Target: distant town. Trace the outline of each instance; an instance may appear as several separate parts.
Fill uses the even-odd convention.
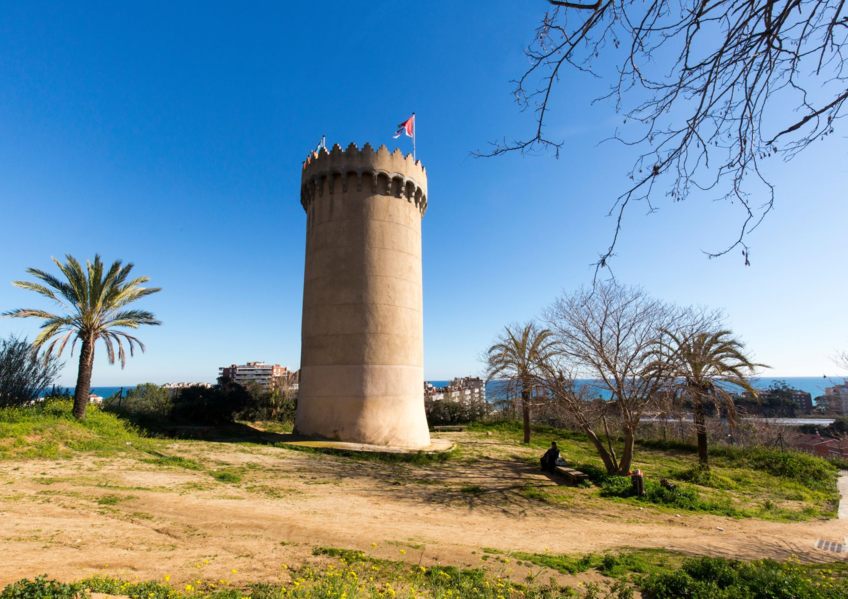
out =
[[[785,386],[760,390],[756,398],[747,392],[734,395],[737,406],[744,415],[776,417],[821,416],[848,416],[848,381],[825,388],[825,394],[815,398],[808,392]],[[218,368],[218,379],[226,379],[239,384],[255,382],[267,391],[281,385],[295,392],[299,386],[300,371],[276,364],[269,364],[263,361],[252,361],[242,365],[234,364]],[[486,381],[480,377],[467,376],[451,379],[447,385],[437,386],[433,382],[424,381],[423,394],[426,399],[433,401],[485,401],[487,397]],[[210,383],[194,382],[170,382],[162,385],[173,397],[186,388],[194,386],[211,387]]]

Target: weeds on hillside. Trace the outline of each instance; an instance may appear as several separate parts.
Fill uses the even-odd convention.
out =
[[[684,597],[718,599],[843,599],[848,596],[844,567],[804,565],[797,560],[784,562],[763,560],[746,563],[720,558],[699,558],[685,561],[680,569],[648,576],[640,582],[640,587],[647,596],[653,599],[677,599]]]
[[[623,554],[573,556],[523,553],[497,554],[496,560],[508,566],[511,558],[520,563],[539,565],[539,573],[529,575],[527,584],[518,584],[491,570],[436,567],[427,568],[402,562],[371,557],[360,551],[318,547],[312,553],[338,559],[337,563],[320,567],[282,568],[283,584],[252,583],[238,589],[225,580],[195,580],[177,588],[169,585],[170,575],[162,581],[130,582],[102,574],[72,583],[59,583],[42,576],[8,585],[0,594],[0,599],[88,599],[93,591],[136,599],[536,599],[633,599],[637,588],[646,599],[675,599],[686,597],[698,599],[843,599],[848,596],[848,564],[802,564],[797,559],[780,562],[769,560],[742,562],[720,558],[688,558],[662,551],[639,550]],[[551,577],[547,583],[540,582],[544,567],[570,575],[593,569],[610,578],[602,584],[578,583],[574,586],[561,586]]]
[[[71,457],[80,452],[84,452],[102,456],[109,456],[135,449],[146,450],[151,446],[151,441],[137,428],[112,414],[104,412],[93,405],[89,407],[85,420],[76,421],[72,416],[73,401],[64,399],[48,399],[35,405],[22,408],[0,408],[0,459],[41,458],[53,459]]]
[[[677,554],[658,549],[639,549],[616,554],[611,553],[574,555],[563,554],[514,552],[507,554],[519,564],[532,564],[557,571],[563,574],[573,575],[591,570],[595,570],[608,577],[619,577],[628,574],[655,574],[679,567],[683,559]]]
[[[587,437],[581,433],[534,425],[532,440],[529,446],[518,443],[522,433],[521,423],[493,422],[470,425],[469,430],[495,433],[520,447],[528,447],[538,452],[555,440],[566,460],[591,477],[592,484],[582,483],[582,488],[598,487],[597,494],[604,498],[639,505],[649,504],[670,510],[709,513],[733,517],[751,517],[782,521],[795,521],[821,517],[833,517],[839,498],[836,486],[838,471],[836,466],[818,457],[790,451],[782,452],[773,448],[744,448],[718,447],[711,449],[712,468],[706,471],[697,466],[696,446],[678,441],[637,440],[638,452],[634,461],[634,468],[641,468],[646,474],[646,497],[640,498],[633,495],[629,478],[609,475],[602,466]],[[546,487],[547,499],[558,500],[572,496],[574,492]],[[658,483],[663,477],[674,483],[675,489],[665,488]],[[525,456],[529,464],[536,465],[537,453],[533,457]]]
[[[307,566],[290,570],[290,581],[282,585],[255,583],[243,588],[233,588],[225,579],[214,582],[198,581],[179,590],[160,582],[131,583],[120,579],[101,575],[73,583],[61,583],[40,578],[20,581],[0,592],[0,599],[88,599],[93,592],[127,596],[131,599],[410,599],[552,599],[564,597],[579,599],[630,599],[634,596],[632,586],[618,580],[603,586],[597,584],[579,585],[577,589],[558,585],[552,580],[549,584],[520,585],[500,577],[487,575],[483,570],[460,570],[453,567],[436,567],[428,568],[383,560],[369,560],[362,553],[360,558],[340,558],[340,566],[328,565],[322,568]]]

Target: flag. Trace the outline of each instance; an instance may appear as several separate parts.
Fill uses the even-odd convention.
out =
[[[398,125],[399,128],[394,136],[395,139],[399,137],[404,134],[409,137],[415,137],[415,115],[414,113],[409,119],[402,123]]]

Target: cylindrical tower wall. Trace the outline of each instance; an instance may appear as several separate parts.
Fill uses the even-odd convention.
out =
[[[421,220],[426,207],[426,173],[420,164],[396,151],[391,155],[384,146],[375,152],[368,144],[360,151],[352,144],[345,152],[338,146],[312,154],[303,169],[301,199],[308,216],[302,331],[301,375],[295,429],[301,434],[358,443],[417,448],[431,444],[423,404],[423,312],[421,254]]]

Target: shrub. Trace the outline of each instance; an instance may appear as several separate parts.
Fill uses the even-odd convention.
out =
[[[755,561],[747,563],[721,558],[708,558],[687,559],[680,570],[649,575],[639,583],[644,596],[654,599],[677,599],[683,597],[695,599],[841,599],[848,596],[848,586],[843,579],[834,579],[826,569],[817,569],[791,562],[781,563],[770,560]]]
[[[32,402],[38,398],[42,389],[52,385],[63,365],[54,354],[46,357],[37,355],[27,340],[10,336],[9,338],[0,340],[0,407],[23,406]]]
[[[293,423],[295,418],[297,406],[297,393],[286,390],[277,390],[265,391],[257,384],[247,388],[250,396],[250,400],[242,412],[237,415],[239,420],[258,421],[272,421]]]
[[[242,386],[227,379],[219,379],[219,383],[212,387],[192,386],[184,388],[173,400],[173,407],[170,414],[171,419],[195,423],[222,424],[235,421],[238,414],[242,413],[251,403],[252,399],[248,391]]]
[[[732,489],[737,486],[730,480],[698,465],[688,469],[679,471],[672,474],[672,478],[701,486],[719,489]]]
[[[79,583],[64,583],[46,579],[46,575],[37,576],[34,580],[24,580],[8,585],[0,594],[0,599],[75,599],[87,596],[84,586]]]
[[[220,482],[227,483],[237,483],[241,482],[241,476],[237,473],[230,471],[220,471],[212,474],[213,478],[214,478]]]
[[[93,592],[126,597],[133,599],[177,599],[181,595],[169,586],[157,582],[149,581],[130,583],[110,576],[97,575],[82,582]]]
[[[835,487],[838,470],[836,466],[821,458],[793,451],[783,452],[773,449],[761,448],[741,449],[723,448],[717,448],[712,451],[714,457],[719,459],[728,466],[739,467],[745,467],[764,472],[779,477],[795,481],[812,490],[831,491]]]
[[[645,497],[639,497],[634,494],[630,478],[622,476],[608,476],[601,481],[601,497],[633,498],[638,501],[646,501],[653,504],[666,507],[694,511],[701,511],[732,516],[739,516],[739,511],[728,503],[720,503],[702,500],[697,490],[683,488],[679,485],[673,489],[669,489],[650,479],[645,479]]]
[[[491,405],[483,399],[464,399],[456,400],[448,398],[437,400],[427,397],[425,401],[425,411],[428,423],[431,426],[458,424],[464,424],[483,420],[491,411]]]
[[[104,401],[104,409],[116,413],[137,416],[159,420],[165,420],[169,417],[172,407],[172,402],[169,390],[152,383],[144,383],[133,389],[128,390],[125,396],[121,396],[120,392]]]

